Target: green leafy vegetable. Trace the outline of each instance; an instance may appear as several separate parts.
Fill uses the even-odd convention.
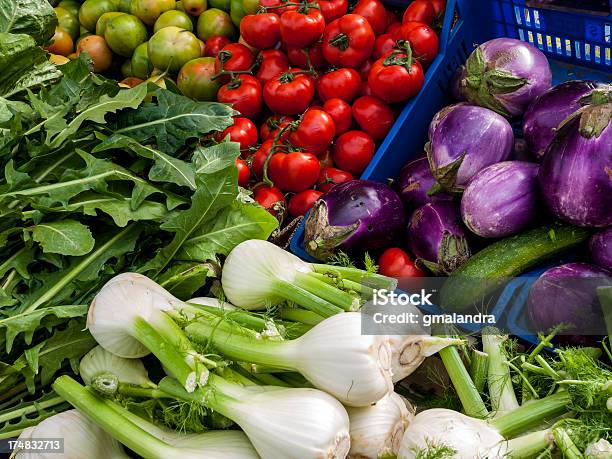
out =
[[[32,37],[38,45],[42,44],[51,38],[58,23],[57,18],[51,6],[47,1],[33,0],[0,0],[0,32],[19,34],[26,34]]]

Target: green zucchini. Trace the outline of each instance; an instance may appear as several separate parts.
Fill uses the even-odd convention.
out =
[[[476,308],[484,302],[486,295],[494,291],[509,278],[520,275],[530,268],[567,249],[586,241],[591,234],[590,229],[577,227],[562,223],[555,223],[534,229],[497,241],[474,255],[466,262],[452,272],[440,291],[440,306],[447,311],[464,311],[471,308]]]

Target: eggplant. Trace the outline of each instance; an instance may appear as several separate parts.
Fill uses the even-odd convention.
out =
[[[468,105],[470,105],[465,102],[458,102],[458,103],[447,106],[442,109],[435,114],[431,121],[429,126],[428,131],[429,140],[431,141],[433,135],[441,121],[450,113],[458,107]]]
[[[404,208],[399,195],[387,185],[367,180],[351,180],[334,186],[315,203],[305,223],[304,243],[307,253],[320,260],[326,260],[337,250],[367,250],[380,248],[390,245],[396,235],[405,227],[406,217]]]
[[[468,102],[491,109],[504,116],[511,118],[521,116],[531,101],[551,87],[552,81],[552,73],[546,56],[537,48],[520,40],[508,38],[498,38],[486,42],[477,47],[471,54],[462,70],[461,93]]]
[[[591,81],[567,81],[551,88],[534,99],[525,112],[523,120],[523,134],[528,147],[531,153],[540,159],[544,156],[545,151],[554,138],[556,128],[569,116],[581,108],[581,99],[589,94],[595,89],[603,86],[602,83]]]
[[[395,185],[404,203],[410,208],[416,208],[430,202],[451,200],[452,196],[442,191],[436,192],[430,195],[427,193],[436,185],[436,181],[431,173],[428,160],[425,156],[409,162],[400,169],[399,177]]]
[[[507,236],[518,232],[528,226],[535,216],[537,211],[538,193],[537,177],[539,165],[521,161],[507,161],[491,165],[476,174],[465,189],[461,199],[461,214],[463,222],[471,231],[479,236],[487,238],[497,238]]]
[[[432,175],[443,188],[452,192],[461,192],[473,176],[482,169],[490,165],[507,159],[511,153],[514,143],[513,131],[508,121],[500,115],[486,108],[467,105],[457,105],[452,110],[448,111],[441,116],[435,115],[439,120],[432,131],[431,140],[426,146]]]
[[[435,274],[449,274],[470,258],[471,253],[467,238],[460,219],[459,211],[454,202],[436,202],[426,204],[414,211],[409,221],[407,232],[407,245],[416,258],[417,266],[427,269]]]
[[[589,248],[592,261],[597,265],[612,272],[612,226],[592,236],[589,242]]]
[[[608,86],[608,90],[594,90],[585,106],[566,119],[559,127],[553,140],[546,151],[538,176],[539,185],[544,202],[555,216],[575,225],[587,227],[606,227],[612,224],[612,89]]]
[[[608,285],[612,285],[612,279],[609,271],[588,263],[568,263],[547,270],[538,278],[529,291],[527,302],[527,312],[532,325],[539,331],[545,332],[560,324],[572,324],[573,328],[565,331],[566,333],[588,335],[601,328],[602,316],[601,308],[597,300],[597,287]]]

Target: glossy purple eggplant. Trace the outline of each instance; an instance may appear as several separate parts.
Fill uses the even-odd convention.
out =
[[[591,259],[595,264],[612,272],[612,227],[610,227],[593,235],[589,243]]]
[[[432,175],[444,189],[454,192],[461,192],[473,176],[487,166],[507,159],[512,151],[514,140],[513,131],[508,121],[500,115],[486,108],[467,105],[458,105],[442,117],[434,128],[431,136],[431,140],[426,147]]]
[[[604,85],[600,83],[591,81],[580,81],[576,80],[562,83],[551,88],[534,99],[525,112],[523,120],[523,134],[530,152],[539,159],[543,157],[546,149],[555,136],[555,130],[563,120],[578,110],[582,106],[579,100],[588,95],[595,89]]]
[[[521,161],[506,161],[489,166],[475,175],[466,188],[461,199],[461,213],[464,224],[474,233],[482,237],[491,238],[498,238],[513,234],[525,228],[533,219],[537,213],[538,191],[537,176],[539,165]]]
[[[443,201],[447,201],[453,199],[450,195],[442,191],[436,192],[430,195],[428,193],[436,183],[436,181],[431,173],[427,157],[421,157],[408,163],[402,167],[396,184],[396,188],[405,204],[410,208],[414,209],[430,202]]]
[[[534,46],[519,40],[510,38],[498,38],[486,42],[477,47],[469,57],[464,67],[462,79],[460,83],[462,94],[468,102],[491,109],[507,117],[516,117],[521,116],[531,102],[538,96],[551,87],[552,73],[546,56]]]
[[[538,174],[539,185],[544,202],[554,215],[575,225],[589,227],[606,227],[612,224],[612,92],[596,90],[590,96],[591,102],[568,118],[559,128],[554,139],[548,148]]]
[[[447,106],[442,109],[435,114],[431,121],[429,126],[428,131],[429,140],[431,140],[435,131],[440,123],[447,115],[453,111],[458,107],[469,105],[467,102],[458,102],[458,103]]]
[[[366,180],[352,180],[334,186],[317,201],[305,222],[304,245],[307,253],[320,260],[325,260],[337,250],[367,250],[381,248],[391,244],[398,232],[404,228],[406,220],[404,207],[398,194],[385,184]]]
[[[427,204],[414,211],[409,221],[407,232],[407,245],[416,258],[416,262],[419,267],[427,269],[435,274],[448,274],[466,261],[471,255],[470,249],[463,226],[460,219],[459,210],[456,204],[451,202],[436,202]]]
[[[546,332],[560,324],[572,324],[574,328],[567,329],[565,333],[584,335],[588,335],[601,328],[602,314],[597,298],[597,287],[611,285],[612,279],[609,271],[588,263],[569,263],[546,270],[535,282],[530,289],[527,301],[527,311],[532,325],[538,331]]]

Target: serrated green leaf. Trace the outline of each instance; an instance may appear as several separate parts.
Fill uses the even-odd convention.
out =
[[[232,116],[236,113],[228,106],[223,104],[207,102],[197,102],[167,90],[159,89],[155,94],[158,102],[146,104],[134,111],[126,111],[119,114],[115,123],[111,125],[111,129],[117,134],[121,134],[133,138],[143,144],[154,140],[158,149],[165,153],[172,155],[190,139],[198,138],[213,131],[220,131],[232,124]]]
[[[15,269],[21,277],[28,279],[30,277],[28,269],[29,265],[33,263],[36,251],[35,248],[26,246],[17,251],[12,254],[0,264],[0,277],[1,277],[8,273],[11,269]]]
[[[4,32],[16,34],[26,34],[32,36],[39,45],[44,43],[51,38],[58,23],[57,17],[49,2],[37,0],[0,0],[0,32]]]
[[[177,255],[176,259],[202,262],[215,259],[217,254],[226,255],[237,245],[249,239],[261,239],[266,240],[278,226],[278,220],[263,208],[255,204],[246,204],[236,201],[231,206],[224,209],[217,214],[214,219],[210,220],[199,227],[189,239],[185,241]]]
[[[195,165],[196,174],[211,174],[227,168],[233,165],[240,152],[238,143],[234,142],[224,142],[208,147],[198,147],[193,154],[192,160]]]
[[[29,427],[35,426],[45,419],[59,413],[71,408],[70,404],[64,401],[51,390],[36,399],[30,401],[23,399],[10,408],[0,411],[0,439],[4,438],[17,437],[21,431]]]
[[[214,277],[215,273],[211,269],[210,264],[204,263],[180,262],[172,266],[161,275],[158,280],[159,284],[179,299],[184,300],[190,299],[197,290],[204,286],[208,277]]]
[[[32,229],[32,238],[41,245],[44,252],[51,253],[55,253],[70,256],[81,256],[90,252],[95,245],[95,241],[89,228],[85,225],[75,220],[66,219],[61,221],[40,223]]]

